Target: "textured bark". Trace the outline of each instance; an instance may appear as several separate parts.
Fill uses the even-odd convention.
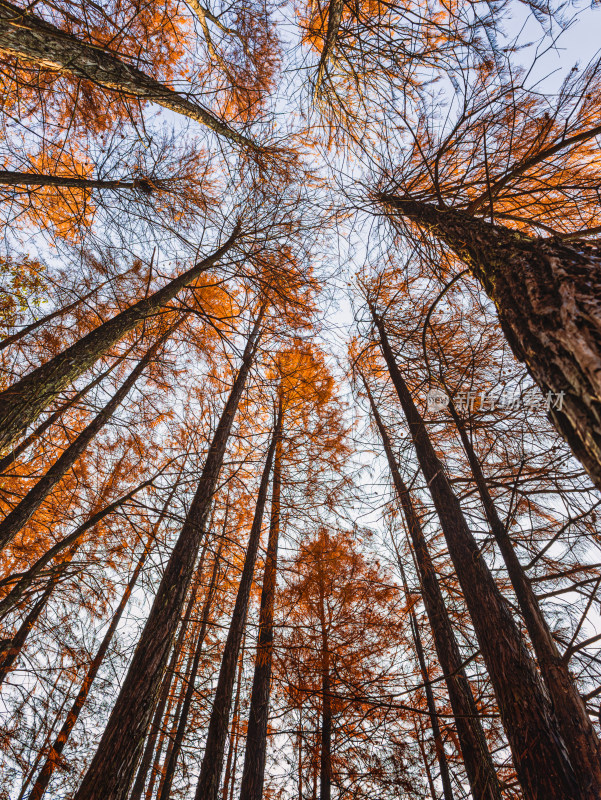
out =
[[[502,554],[541,672],[551,699],[553,710],[567,748],[584,799],[597,800],[601,797],[601,747],[583,700],[569,673],[568,664],[562,659],[527,576],[516,554],[506,527],[501,520],[490,492],[481,466],[463,422],[450,399],[449,409],[461,438],[490,528]]]
[[[105,47],[89,44],[5,0],[0,1],[0,50],[32,62],[44,69],[72,75],[118,93],[156,103],[170,110],[188,117],[206,126],[219,135],[240,146],[256,148],[251,140],[234,130],[198,103],[162,84],[136,67],[121,59],[118,54]]]
[[[436,708],[434,695],[427,668],[425,657],[418,621],[415,612],[411,609],[409,616],[415,651],[417,656],[425,692],[430,722],[437,760],[439,767],[444,800],[454,800],[449,769]],[[411,601],[406,578],[400,555],[396,550],[398,565],[401,573],[404,590],[407,601]],[[433,791],[432,795],[435,800],[436,795]],[[424,763],[427,763],[424,752]]]
[[[0,550],[4,549],[26,524],[50,492],[74,465],[97,434],[110,419],[148,365],[175,326],[172,326],[147,352],[109,401],[94,418],[77,436],[45,474],[29,491],[25,496],[0,524]]]
[[[316,76],[314,93],[316,97],[319,93],[328,64],[332,57],[336,45],[336,41],[342,18],[342,14],[344,9],[344,0],[330,0],[328,11],[328,18],[326,34]]]
[[[25,572],[10,578],[16,578],[15,584],[8,594],[0,602],[0,622],[18,604],[23,595],[41,573],[47,564],[68,547],[77,547],[81,538],[89,530],[133,497],[138,492],[152,483],[153,478],[140,484],[125,495],[119,498],[93,515],[84,523],[76,528],[73,532],[57,543],[45,553]],[[0,586],[6,582],[2,581]]]
[[[250,704],[243,772],[239,800],[261,800],[263,792],[273,653],[273,634],[278,548],[280,525],[282,451],[282,433],[283,417],[282,402],[280,397],[275,434],[276,444],[273,474],[269,536],[264,569],[260,607],[258,639]]]
[[[235,784],[235,772],[237,752],[237,748],[239,737],[240,709],[241,690],[244,667],[244,661],[246,642],[246,634],[244,634],[241,646],[238,667],[238,674],[229,737],[228,752],[221,796],[221,800],[228,800],[228,796],[233,796]]]
[[[150,193],[155,189],[160,188],[159,184],[143,179],[115,179],[111,180],[86,178],[24,172],[0,170],[0,186],[47,186],[61,188],[75,188],[89,190],[96,189],[119,190],[123,189],[136,190],[146,193]]]
[[[169,755],[166,761],[164,778],[158,796],[159,800],[169,800],[171,793],[171,789],[187,725],[190,710],[195,690],[195,684],[201,658],[216,587],[222,549],[225,539],[227,519],[227,514],[222,535],[217,552],[214,558],[213,568],[208,591],[202,611],[202,620],[184,696],[175,735]]]
[[[141,800],[146,780],[151,764],[159,729],[162,723],[173,679],[184,640],[186,636],[199,585],[199,580],[203,565],[202,556],[197,571],[198,579],[194,581],[175,644],[172,649],[170,661],[163,679],[149,734],[146,741],[142,758],[132,790],[129,796],[129,800]]]
[[[197,489],[185,521],[166,568],[129,669],[95,755],[75,796],[76,800],[125,800],[140,756],[146,732],[153,712],[172,644],[191,581],[199,549],[205,534],[208,517],[234,418],[254,356],[261,328],[263,312],[261,312],[246,345],[241,366],[214,435]]]
[[[549,417],[588,472],[596,487],[601,489],[601,256],[599,249],[585,244],[571,245],[556,239],[535,239],[497,224],[492,224],[457,209],[440,209],[435,206],[382,193],[379,199],[443,241],[466,263],[496,306],[502,329],[517,359],[525,363],[543,393],[563,394],[563,408],[549,408]]]
[[[396,492],[403,512],[416,560],[424,604],[433,636],[438,659],[444,675],[466,772],[474,800],[501,800],[502,795],[494,766],[478,716],[478,711],[451,623],[418,514],[415,509],[408,487],[403,479],[394,454],[388,434],[367,384],[364,379],[365,386],[374,419],[382,440]]]
[[[320,618],[321,640],[321,676],[322,680],[321,691],[322,708],[320,762],[319,779],[319,800],[330,800],[331,796],[332,770],[331,745],[332,735],[332,703],[331,670],[327,623],[326,619],[324,583],[321,568],[321,563],[318,563],[318,581],[319,603],[318,610]]]
[[[192,282],[213,265],[233,246],[239,231],[237,226],[227,241],[210,256],[198,262],[190,269],[153,294],[139,301],[89,333],[65,350],[0,393],[0,452],[4,452],[13,445],[25,429],[32,424],[65,387],[74,381],[95,363],[98,358],[145,319],[156,313],[177,295],[179,291]]]
[[[461,586],[483,657],[492,683],[518,777],[526,800],[563,800],[582,797],[548,699],[520,631],[483,558],[463,514],[459,501],[450,484],[441,461],[433,448],[426,426],[414,403],[394,357],[382,320],[372,307],[372,315],[380,340],[380,346],[407,422],[418,459],[438,515],[451,559]]]
[[[274,430],[268,450],[258,492],[256,506],[234,609],[225,645],[208,728],[206,745],[195,795],[195,800],[218,800],[219,792],[236,669],[242,638],[246,622],[255,564],[261,537],[263,515],[276,443],[276,435]]]
[[[110,373],[126,356],[120,357],[107,369],[100,374],[64,403],[51,414],[29,434],[9,453],[4,458],[0,459],[0,474],[8,469],[30,445],[40,437],[67,411],[72,408],[90,391],[102,382]]]

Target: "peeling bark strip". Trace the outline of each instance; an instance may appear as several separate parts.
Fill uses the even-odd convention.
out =
[[[601,490],[601,252],[590,246],[577,247],[554,239],[535,239],[496,224],[491,224],[457,209],[440,209],[433,205],[400,198],[390,194],[379,194],[378,199],[445,242],[470,268],[496,306],[503,331],[516,357],[527,365],[531,374],[543,392],[564,393],[562,409],[550,409],[550,417],[596,485]]]
[[[5,518],[0,525],[0,551],[5,548],[26,524],[52,490],[81,456],[96,435],[110,419],[173,330],[184,320],[180,319],[176,324],[170,327],[146,353],[105,406],[77,436],[45,474],[29,491],[18,504]]]
[[[438,660],[443,671],[455,722],[460,747],[470,787],[474,800],[501,800],[502,795],[493,763],[478,715],[478,711],[451,623],[420,521],[407,486],[401,475],[388,434],[366,381],[362,376],[372,413],[382,441],[396,492],[402,508],[415,556],[426,614],[431,628]]]
[[[157,312],[184,288],[217,262],[234,244],[240,232],[237,225],[227,241],[212,254],[150,296],[139,301],[89,333],[65,350],[0,393],[0,453],[11,447],[26,428],[32,424],[61,391],[94,364],[99,357],[145,319]]]
[[[582,800],[583,796],[578,785],[548,699],[534,665],[506,601],[501,594],[464,517],[460,503],[446,475],[443,464],[435,452],[425,424],[415,405],[394,357],[383,322],[372,307],[371,312],[379,337],[379,343],[408,425],[419,463],[429,489],[464,597],[493,687],[506,735],[511,748],[515,769],[526,800]]]
[[[278,422],[275,433],[276,446],[273,473],[269,537],[265,561],[260,607],[258,639],[250,704],[244,763],[239,800],[261,800],[263,793],[273,653],[273,632],[277,569],[278,545],[280,525],[283,409],[281,395],[278,410]]]
[[[275,424],[266,458],[258,492],[254,516],[249,537],[242,574],[223,655],[208,728],[206,745],[195,795],[195,800],[218,800],[233,691],[240,648],[246,622],[256,559],[260,542],[263,516],[269,484],[269,480],[280,424],[279,418]]]
[[[263,306],[246,345],[241,365],[216,429],[191,506],[164,573],[124,682],[93,759],[74,800],[126,800],[144,743],[184,605],[200,546],[205,534],[209,513],[234,419],[254,357],[260,334],[264,310]]]
[[[104,48],[83,42],[74,36],[4,0],[0,0],[0,50],[36,63],[39,67],[69,74],[92,82],[104,88],[156,103],[175,112],[186,116],[206,126],[219,135],[240,146],[258,149],[254,142],[233,129],[206,109],[119,58],[119,56]]]
[[[570,674],[568,663],[560,654],[528,578],[516,554],[510,537],[501,519],[489,490],[482,468],[464,424],[451,399],[448,408],[461,438],[490,528],[502,554],[538,663],[544,681],[550,696],[554,712],[584,797],[594,800],[601,797],[601,746],[583,700]]]

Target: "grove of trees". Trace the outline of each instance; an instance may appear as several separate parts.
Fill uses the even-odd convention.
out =
[[[294,0],[209,0],[41,0],[0,2],[0,800],[601,800],[601,56],[574,44],[573,32],[601,29],[601,10],[538,0]]]

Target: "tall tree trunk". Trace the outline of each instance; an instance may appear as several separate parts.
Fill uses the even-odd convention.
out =
[[[372,307],[371,311],[380,340],[380,346],[407,421],[417,456],[436,509],[455,570],[457,574],[492,684],[520,783],[527,800],[562,800],[585,797],[579,788],[547,696],[521,634],[467,524],[460,505],[430,440],[428,431],[397,365],[382,320]]]
[[[553,393],[562,397],[562,408],[556,399],[549,410],[550,418],[584,466],[597,488],[601,489],[601,315],[599,311],[599,297],[601,293],[601,252],[586,244],[574,246],[556,239],[535,239],[497,224],[492,224],[458,209],[444,208],[386,194],[379,194],[379,200],[444,241],[469,267],[497,308],[502,329],[517,359],[525,363],[543,393]]]
[[[128,601],[151,550],[154,537],[150,536],[148,541],[129,581],[99,648],[89,666],[77,696],[51,748],[46,761],[29,795],[29,800],[41,800],[45,792],[73,729],[85,704],[94,681],[110,645]]]
[[[278,412],[278,421],[275,432],[276,444],[273,475],[269,537],[264,569],[260,608],[258,639],[247,732],[243,773],[240,792],[240,800],[261,800],[263,792],[273,652],[273,633],[278,547],[280,524],[282,450],[283,404],[280,396]]]
[[[505,524],[501,520],[487,484],[480,462],[464,424],[450,398],[448,408],[460,435],[490,528],[502,554],[541,672],[551,698],[554,713],[563,736],[578,783],[586,796],[601,797],[601,746],[581,696],[571,677],[566,661],[562,658],[525,572],[516,554]]]
[[[319,800],[330,800],[331,796],[332,768],[331,747],[332,731],[332,723],[331,668],[325,605],[325,591],[321,563],[318,567],[319,611],[321,635],[321,693],[322,707],[319,785],[320,789]]]
[[[260,543],[263,516],[276,442],[276,429],[278,424],[277,420],[268,450],[262,475],[241,578],[223,655],[208,728],[207,740],[194,800],[217,800],[223,765],[224,754],[237,662],[243,633],[245,628],[256,557]]]
[[[138,190],[147,194],[162,187],[160,181],[151,181],[147,179],[98,179],[37,173],[0,170],[0,186],[48,186],[60,188],[98,189],[117,190],[125,189],[132,190]]]
[[[228,800],[228,796],[233,794],[235,783],[235,757],[239,735],[241,687],[244,669],[244,659],[246,643],[246,632],[242,638],[238,667],[238,674],[230,730],[228,750],[221,800]]]
[[[176,113],[184,115],[208,127],[217,134],[240,146],[256,148],[252,141],[233,129],[202,106],[170,88],[123,60],[109,48],[85,43],[73,35],[56,27],[50,23],[13,5],[5,0],[0,1],[0,50],[33,62],[45,69],[69,74],[119,93],[156,103]]]
[[[439,767],[444,800],[454,800],[450,775],[439,722],[434,695],[426,663],[424,650],[416,614],[411,607],[409,618],[415,650],[417,656],[425,692],[436,756]],[[395,543],[394,544],[397,560],[402,579],[405,595],[407,602],[411,602],[407,581],[401,558]]]
[[[471,791],[475,800],[501,800],[502,794],[483,730],[478,717],[478,711],[457,643],[419,517],[415,509],[408,487],[403,479],[395,457],[389,437],[365,378],[363,378],[372,413],[382,441],[397,495],[400,502],[415,555],[422,592],[422,597],[434,639],[437,655],[444,674],[462,755]]]
[[[50,578],[43,592],[24,619],[20,626],[11,640],[2,644],[0,668],[0,686],[1,686],[14,665],[22,650],[27,638],[45,607],[49,599],[51,594],[57,583],[59,578],[58,573]]]
[[[151,764],[157,737],[164,715],[171,688],[172,681],[177,667],[177,662],[187,633],[192,612],[195,604],[208,540],[208,536],[202,553],[199,565],[197,569],[197,579],[193,581],[189,597],[176,641],[173,647],[169,663],[162,682],[160,692],[141,761],[132,790],[129,796],[129,800],[141,800],[146,780]]]
[[[75,798],[79,800],[125,800],[139,759],[184,603],[187,595],[200,545],[204,537],[212,501],[234,418],[256,350],[264,311],[264,306],[259,315],[246,345],[241,365],[213,438],[198,486],[185,521],[166,568],[129,669],[99,745]]]
[[[192,282],[213,265],[232,247],[238,236],[240,228],[236,227],[226,242],[210,256],[198,262],[190,269],[153,294],[139,301],[92,331],[63,351],[0,393],[0,452],[4,452],[13,445],[25,429],[31,425],[64,388],[74,381],[95,363],[97,359],[140,323],[163,308],[179,291]]]
[[[180,320],[176,325],[170,327],[147,352],[102,410],[94,418],[78,435],[41,479],[31,488],[27,494],[0,524],[0,551],[6,547],[25,525],[51,491],[80,457],[96,435],[110,419],[169,335],[184,320]]]
[[[217,583],[221,554],[226,535],[227,513],[226,509],[222,535],[217,551],[214,557],[213,569],[207,594],[202,611],[201,625],[180,714],[172,748],[166,763],[164,779],[159,795],[159,800],[169,800],[173,781],[187,725],[190,710],[195,690],[195,685],[207,631]]]
[[[0,583],[0,587],[14,580],[15,584],[9,592],[0,602],[0,621],[4,619],[17,605],[26,591],[41,573],[48,563],[68,547],[77,547],[85,533],[132,498],[140,491],[153,483],[155,477],[143,482],[126,494],[106,506],[94,514],[71,533],[55,544],[45,553],[25,572],[10,576]]]
[[[103,381],[119,363],[121,363],[129,354],[129,352],[114,361],[110,366],[96,377],[53,412],[29,434],[10,452],[0,460],[0,474],[8,469],[29,446],[40,437],[67,411],[78,403],[89,392]]]

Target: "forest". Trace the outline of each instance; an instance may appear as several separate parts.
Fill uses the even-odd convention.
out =
[[[0,0],[0,800],[601,800],[601,189],[601,8],[592,0],[423,0]]]

